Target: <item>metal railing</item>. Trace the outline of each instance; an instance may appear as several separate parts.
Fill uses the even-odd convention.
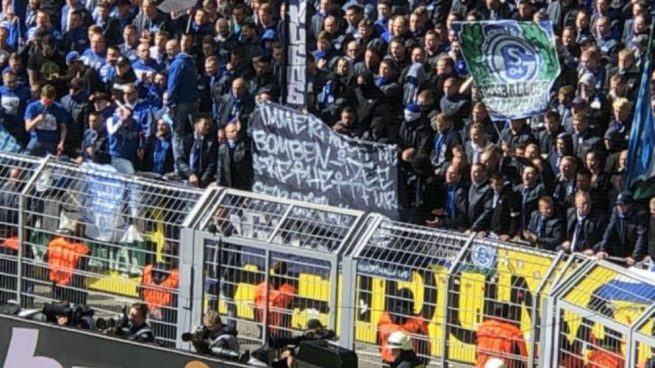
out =
[[[9,254],[5,266],[16,269],[15,273],[0,284],[12,286],[24,307],[37,307],[56,300],[92,306],[102,317],[115,316],[126,305],[139,301],[145,301],[149,307],[149,319],[154,332],[165,346],[174,346],[179,334],[177,330],[180,227],[187,213],[201,195],[201,191],[143,178],[122,176],[106,168],[87,164],[80,166],[59,162],[48,158],[38,159],[2,154],[0,158],[0,172],[6,181],[0,190],[3,199],[12,203],[1,207],[5,234],[2,239],[17,238],[21,244],[15,257]],[[13,180],[19,170],[18,180]]]
[[[399,326],[412,336],[416,352],[430,366],[476,366],[493,353],[480,348],[485,329],[494,323],[504,323],[516,332],[515,350],[501,356],[510,366],[541,367],[591,367],[597,359],[609,359],[627,367],[643,367],[655,348],[655,274],[648,271],[628,269],[580,255],[552,253],[517,245],[392,221],[380,215],[294,201],[218,187],[201,190],[134,176],[122,176],[104,167],[82,166],[11,154],[0,154],[0,303],[14,298],[30,308],[61,299],[91,305],[102,317],[116,314],[124,304],[145,300],[151,307],[150,323],[164,345],[188,349],[179,336],[201,322],[205,311],[218,310],[227,325],[238,329],[243,349],[252,350],[270,338],[301,333],[309,320],[315,319],[336,332],[340,346],[356,350],[362,366],[380,367],[389,355],[381,346],[390,332]]]

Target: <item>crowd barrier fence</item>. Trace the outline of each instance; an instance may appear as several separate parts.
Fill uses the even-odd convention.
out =
[[[476,366],[482,329],[494,320],[513,324],[525,348],[503,357],[511,367],[593,367],[599,356],[626,367],[644,367],[655,349],[655,274],[647,270],[629,269],[581,255],[548,252],[516,244],[392,221],[381,215],[278,198],[220,187],[203,190],[138,176],[123,176],[104,167],[63,163],[52,158],[38,158],[2,153],[0,157],[0,303],[14,298],[27,307],[39,307],[48,302],[62,300],[90,305],[103,317],[116,315],[124,304],[145,300],[151,308],[150,321],[164,346],[189,349],[179,336],[201,323],[204,312],[216,309],[223,317],[224,323],[237,329],[243,350],[251,350],[266,342],[266,338],[301,334],[310,319],[316,319],[335,331],[340,345],[357,351],[361,367],[379,367],[387,353],[379,348],[394,322],[408,328],[419,356],[430,366]]]

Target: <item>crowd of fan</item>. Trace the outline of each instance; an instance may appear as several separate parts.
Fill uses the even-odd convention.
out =
[[[622,187],[635,98],[647,53],[652,11],[644,0],[554,0],[550,2],[486,0],[351,0],[347,3],[321,0],[308,4],[308,112],[317,115],[336,132],[358,139],[398,145],[401,204],[403,220],[508,240],[523,240],[544,249],[578,251],[604,258],[610,256],[630,265],[643,259],[655,245],[655,202],[650,203],[650,213]],[[252,157],[247,125],[257,101],[279,101],[284,90],[284,2],[264,0],[204,0],[182,14],[163,14],[155,0],[65,0],[3,1],[0,17],[1,122],[25,153],[40,156],[50,153],[72,161],[110,164],[121,173],[150,172],[203,188],[213,183],[248,190],[252,181]],[[498,20],[552,21],[562,70],[553,88],[550,112],[528,120],[492,121],[464,62],[453,21]]]

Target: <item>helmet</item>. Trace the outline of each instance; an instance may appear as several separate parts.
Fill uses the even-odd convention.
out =
[[[484,366],[484,368],[505,368],[506,366],[503,360],[496,358],[492,358],[488,360]]]
[[[393,332],[389,337],[387,341],[387,346],[392,349],[396,349],[403,350],[407,351],[412,350],[411,337],[406,334],[402,332]]]

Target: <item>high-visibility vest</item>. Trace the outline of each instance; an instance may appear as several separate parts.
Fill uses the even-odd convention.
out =
[[[389,313],[385,312],[378,323],[378,334],[380,342],[381,354],[383,362],[390,364],[393,363],[394,359],[391,349],[387,346],[387,341],[390,335],[397,331],[419,335],[428,336],[428,332],[427,323],[419,317],[415,316],[408,319],[401,325],[393,322]],[[430,352],[418,352],[417,349],[419,341],[416,339],[412,339],[414,347],[414,351],[418,353],[427,353],[428,356]]]
[[[172,305],[173,295],[172,290],[177,289],[179,285],[179,274],[178,269],[170,270],[167,277],[163,282],[158,284],[154,282],[152,275],[153,271],[153,265],[149,265],[144,268],[142,281],[143,289],[143,297],[150,310],[152,311],[159,308]]]
[[[587,363],[586,368],[621,368],[625,366],[625,362],[623,358],[609,352],[602,350],[595,350],[589,354]]]
[[[282,326],[283,322],[283,313],[271,311],[272,308],[288,308],[291,304],[297,292],[294,286],[284,282],[277,290],[269,286],[268,304],[269,310],[268,322],[269,326]],[[266,297],[266,292],[267,286],[266,282],[262,282],[257,287],[255,293],[255,303],[257,311],[257,315],[258,321],[263,321]]]
[[[527,348],[522,334],[518,327],[512,324],[492,319],[483,322],[479,327],[476,333],[477,337],[477,343],[476,347],[477,353],[477,368],[483,368],[489,358],[497,358],[503,360],[507,368],[512,368],[524,363],[527,356]],[[518,355],[516,354],[518,348]]]
[[[68,242],[64,238],[60,237],[51,241],[48,246],[49,280],[58,285],[65,286],[69,285],[72,279],[75,270],[81,258],[89,253],[89,249],[85,244]]]
[[[14,250],[14,251],[18,252],[19,246],[19,241],[17,236],[16,236],[5,239],[1,244],[0,242],[0,247]]]

